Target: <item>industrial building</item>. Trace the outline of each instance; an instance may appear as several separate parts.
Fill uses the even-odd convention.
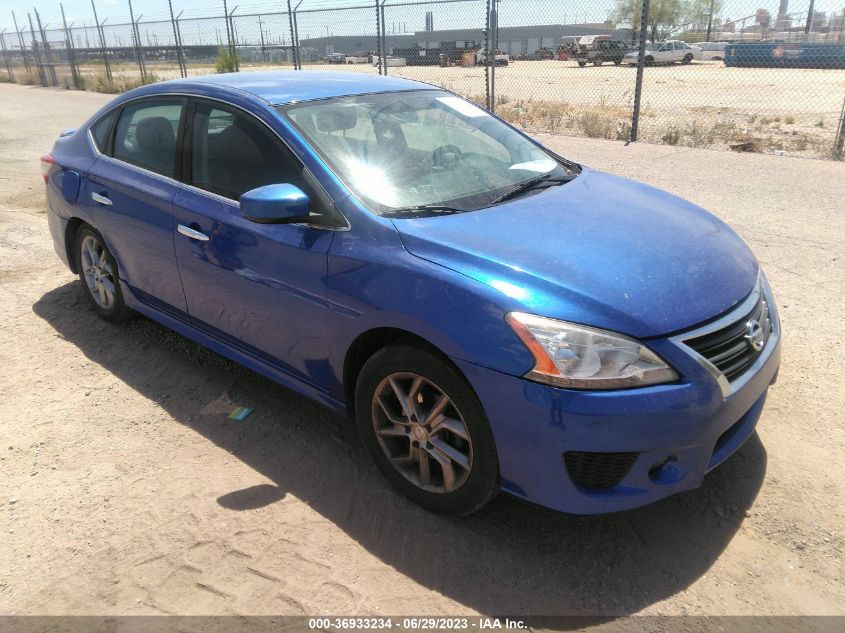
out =
[[[497,28],[498,50],[509,54],[514,57],[529,56],[541,49],[555,50],[565,42],[566,38],[579,37],[585,35],[612,34],[624,40],[630,39],[630,31],[623,29],[608,29],[604,24],[572,24],[568,25],[545,25],[501,27]],[[451,50],[484,46],[485,36],[482,28],[419,31],[414,33],[386,35],[386,47],[389,54],[395,49],[417,48],[424,50],[438,49]],[[304,61],[315,61],[332,54],[350,54],[360,51],[377,51],[378,43],[375,35],[335,35],[300,39]]]

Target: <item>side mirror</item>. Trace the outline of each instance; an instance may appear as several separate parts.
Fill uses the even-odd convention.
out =
[[[274,224],[307,222],[311,219],[310,212],[310,201],[307,195],[299,188],[291,184],[275,184],[257,188],[243,194],[240,199],[241,214],[249,220],[258,223]]]

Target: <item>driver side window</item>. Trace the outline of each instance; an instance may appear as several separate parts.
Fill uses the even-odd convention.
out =
[[[314,197],[303,176],[304,168],[281,142],[264,124],[242,111],[209,102],[197,102],[194,114],[190,177],[189,184],[199,188],[236,201],[246,192],[265,185],[288,183],[299,187],[314,201]]]

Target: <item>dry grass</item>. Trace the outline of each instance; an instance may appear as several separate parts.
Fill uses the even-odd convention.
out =
[[[693,115],[666,116],[646,107],[641,113],[639,141],[697,148],[732,149],[739,151],[797,154],[825,158],[831,157],[830,139],[818,132],[818,122],[805,120],[803,125],[796,125],[796,117],[791,115],[766,117],[732,112],[725,108],[701,108]],[[497,105],[496,114],[525,130],[616,140],[630,140],[631,108],[609,104],[603,99],[593,107],[559,102],[527,99],[503,102]],[[477,96],[472,99],[483,106],[485,97]],[[781,124],[794,126],[785,130]]]
[[[506,101],[497,105],[496,114],[508,121],[528,130],[535,130],[563,134],[574,134],[597,138],[620,140],[627,140],[630,136],[630,123],[631,113],[630,109],[608,104],[603,98],[594,106],[576,106],[566,103],[528,99],[526,100]]]

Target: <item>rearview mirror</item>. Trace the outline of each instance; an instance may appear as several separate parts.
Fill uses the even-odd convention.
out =
[[[275,224],[308,222],[310,218],[310,201],[307,195],[299,188],[291,184],[275,184],[257,188],[243,194],[240,199],[241,214],[249,220],[258,223]]]

